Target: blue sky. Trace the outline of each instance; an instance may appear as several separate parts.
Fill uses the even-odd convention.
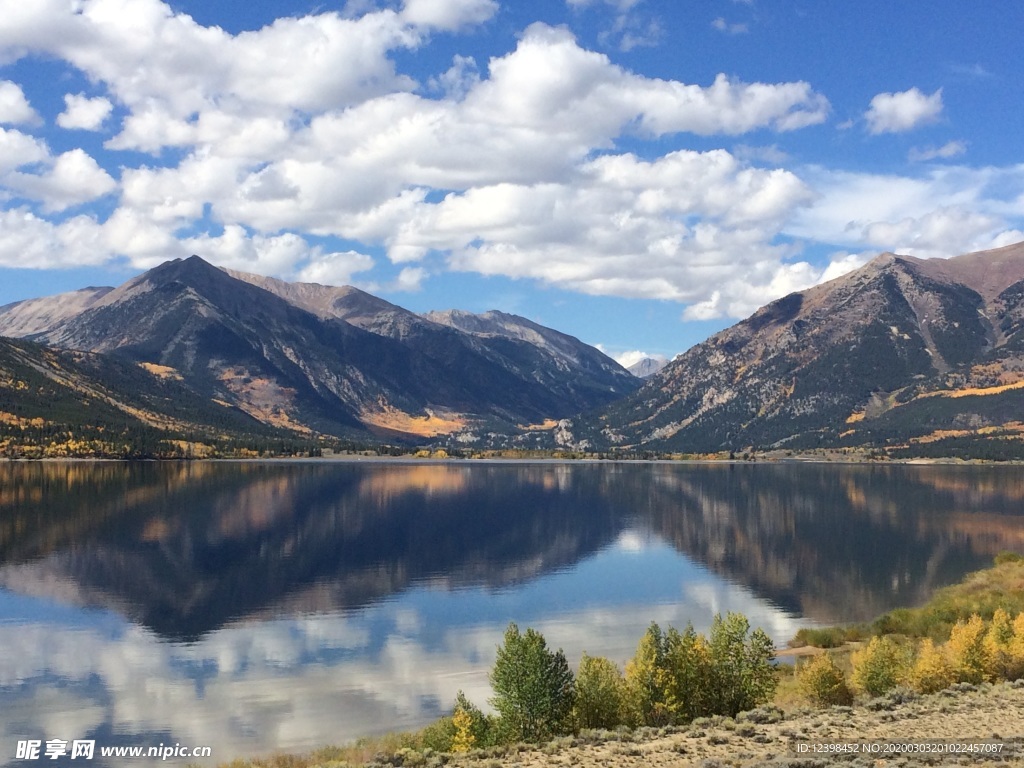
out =
[[[755,0],[546,0],[415,0],[334,2],[209,0],[0,0],[0,304],[96,284],[114,284],[168,259],[196,253],[220,265],[291,279],[360,286],[416,311],[448,308],[509,310],[571,333],[618,356],[638,350],[670,357],[771,300],[855,268],[882,250],[941,258],[1024,240],[1024,49],[1024,5],[1014,0],[912,4],[866,0],[854,4]]]

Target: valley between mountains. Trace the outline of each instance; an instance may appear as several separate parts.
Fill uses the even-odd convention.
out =
[[[74,455],[140,456],[318,452],[319,447],[385,443],[472,451],[515,448],[630,455],[834,451],[897,457],[956,456],[999,459],[1024,457],[1024,243],[939,261],[884,254],[843,277],[770,303],[745,320],[697,345],[643,380],[580,340],[514,315],[453,310],[419,315],[354,288],[295,283],[217,268],[197,256],[165,263],[115,288],[95,287],[0,306],[0,451],[9,456]]]

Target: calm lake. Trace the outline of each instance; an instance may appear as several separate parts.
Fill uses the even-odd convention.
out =
[[[1024,551],[1024,472],[1018,467],[763,464],[310,462],[250,463],[61,463],[0,465],[0,762],[14,762],[19,739],[92,739],[99,745],[210,745],[214,762],[279,750],[300,751],[387,730],[414,728],[448,712],[458,689],[483,706],[490,695],[486,676],[507,623],[536,627],[576,665],[583,650],[624,663],[650,621],[707,630],[715,612],[742,611],[783,645],[801,625],[867,619],[894,606],[915,604],[1007,549]]]

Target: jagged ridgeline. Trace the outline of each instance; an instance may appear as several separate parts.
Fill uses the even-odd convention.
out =
[[[297,284],[219,269],[197,257],[165,263],[116,288],[91,288],[47,298],[24,301],[0,308],[0,335],[18,337],[58,349],[92,353],[91,357],[46,352],[44,346],[9,346],[21,369],[4,369],[5,420],[16,431],[41,418],[46,427],[72,424],[70,413],[56,420],[37,410],[58,385],[88,390],[93,383],[70,381],[80,370],[58,377],[53,370],[71,359],[112,366],[101,378],[106,398],[102,415],[93,397],[75,424],[98,427],[102,418],[133,419],[160,433],[184,423],[213,435],[250,431],[313,440],[323,437],[369,440],[420,440],[454,432],[468,436],[494,429],[508,434],[603,405],[636,389],[641,382],[608,357],[576,339],[514,316],[492,313],[478,317],[471,328],[459,312],[423,317],[353,288]],[[171,424],[158,407],[165,399],[190,410]],[[35,371],[35,384],[26,384],[25,366]],[[160,418],[131,413],[140,408],[161,414]],[[144,409],[137,398],[149,398]]]
[[[1024,451],[1024,243],[946,260],[927,260],[884,254],[857,271],[809,290],[784,297],[680,356],[643,382],[595,349],[567,335],[509,314],[450,311],[419,315],[354,288],[291,283],[217,268],[196,257],[166,263],[116,288],[94,288],[0,307],[0,333],[91,356],[46,353],[43,347],[6,346],[0,426],[11,436],[72,421],[97,428],[103,418],[134,419],[158,435],[172,428],[200,437],[281,434],[308,441],[330,439],[431,441],[469,447],[541,447],[607,451],[708,453],[724,451],[836,449],[881,450],[892,456],[968,456],[1012,459]],[[60,401],[52,387],[68,386],[87,359],[94,372],[107,363],[122,367],[101,377],[107,400],[91,398],[87,410],[53,419],[37,409]],[[28,391],[29,370],[50,383]],[[181,405],[172,419],[167,402]]]
[[[573,439],[604,447],[612,445],[668,451],[705,452],[779,448],[860,447],[883,448],[895,455],[952,455],[963,453],[997,458],[1021,455],[1024,429],[1024,243],[946,260],[924,260],[884,253],[859,270],[806,291],[784,297],[680,356],[633,394],[572,425]]]

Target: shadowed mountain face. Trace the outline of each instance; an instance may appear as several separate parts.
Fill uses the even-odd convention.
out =
[[[556,356],[543,345],[520,339],[484,338],[427,320],[355,289],[290,283],[222,270],[196,257],[165,263],[115,289],[96,289],[6,306],[0,310],[0,334],[22,335],[53,346],[108,354],[147,366],[159,366],[162,374],[179,378],[206,402],[215,401],[237,407],[261,423],[309,434],[310,430],[344,436],[370,432],[396,436],[428,436],[493,424],[509,427],[559,418],[609,401],[636,388],[640,383],[613,361],[574,339],[558,334],[577,354],[577,366],[568,365],[563,350]]]
[[[479,586],[497,590],[577,566],[617,540],[626,529],[651,534],[721,576],[788,610],[822,622],[869,619],[889,608],[921,602],[934,590],[991,561],[994,553],[1023,546],[1019,514],[1024,486],[1007,468],[791,465],[639,465],[193,464],[8,465],[0,468],[0,586],[16,592],[112,609],[170,639],[193,639],[230,622],[270,615],[347,611],[367,606],[421,583],[442,590]]]
[[[967,255],[946,261],[883,255],[852,274],[776,301],[677,358],[637,392],[574,426],[574,435],[597,444],[617,444],[686,451],[869,446],[920,454],[949,452],[957,440],[1021,452],[1024,429],[1020,416],[1024,385],[1024,243],[992,251]]]
[[[537,413],[568,415],[566,408],[585,409],[592,403],[605,403],[640,387],[639,380],[598,350],[574,338],[515,315],[492,311],[480,315],[454,310],[418,315],[353,287],[335,287],[283,281],[240,272],[227,271],[232,276],[258,286],[325,319],[337,319],[383,337],[399,340],[447,367],[475,380],[480,388],[521,390]]]
[[[21,448],[47,446],[50,457],[92,452],[125,457],[146,455],[161,441],[207,440],[211,442],[260,440],[264,442],[291,440],[295,434],[268,427],[238,409],[198,397],[178,376],[159,375],[123,359],[100,354],[50,348],[28,341],[0,338],[0,455],[17,457]]]

